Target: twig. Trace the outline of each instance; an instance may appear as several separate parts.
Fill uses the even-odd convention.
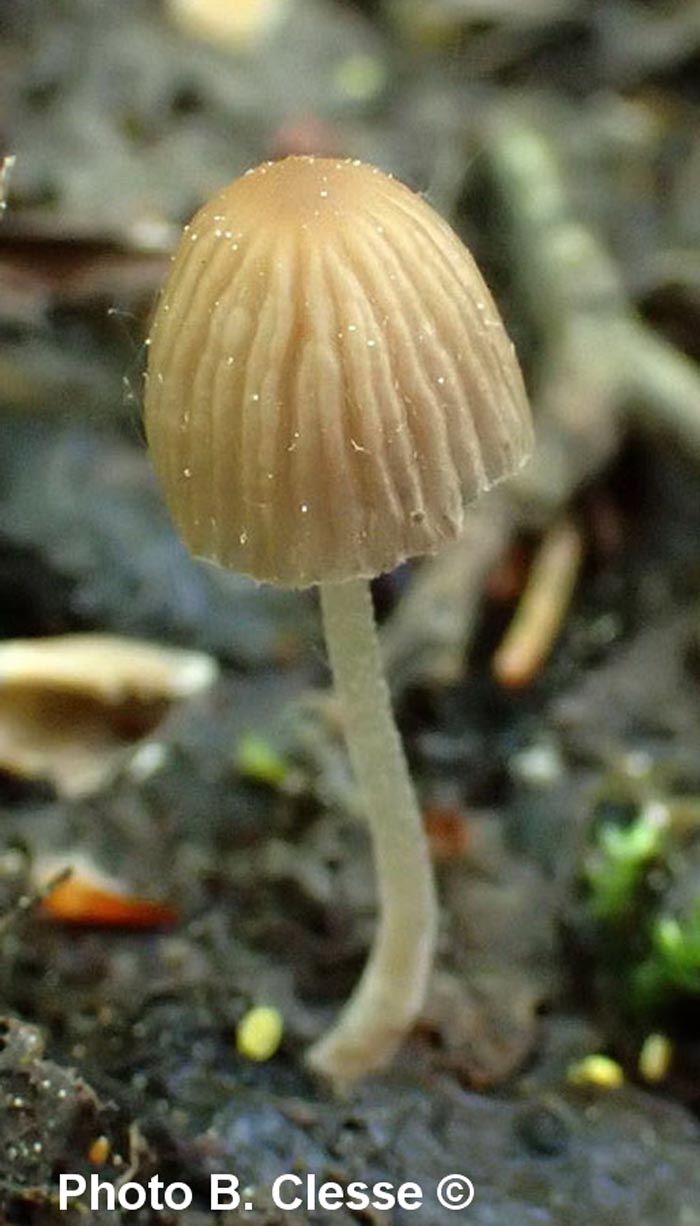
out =
[[[150,1147],[140,1128],[138,1121],[134,1120],[128,1125],[128,1142],[129,1146],[128,1165],[115,1181],[115,1188],[120,1189],[126,1184],[131,1182],[138,1173],[144,1160],[151,1157]]]
[[[700,373],[692,362],[661,338],[636,315],[616,267],[600,239],[572,213],[570,198],[554,147],[543,132],[504,109],[491,122],[485,155],[505,210],[516,267],[533,318],[544,340],[543,375],[534,399],[542,414],[543,435],[562,433],[578,445],[566,448],[565,483],[575,489],[614,446],[618,424],[632,417],[649,426],[672,432],[684,446],[700,458]],[[536,484],[539,465],[527,477],[531,492]],[[570,410],[571,391],[576,397],[576,415]]]
[[[566,617],[580,569],[583,553],[582,537],[572,520],[563,520],[554,525],[545,535],[534,560],[526,587],[521,597],[516,614],[493,659],[493,675],[501,685],[511,689],[522,688],[531,682],[550,653]]]

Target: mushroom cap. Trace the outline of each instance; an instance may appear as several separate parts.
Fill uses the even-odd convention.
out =
[[[358,161],[295,157],[251,170],[207,202],[184,232],[151,329],[145,401],[147,442],[172,516],[190,553],[259,579],[290,587],[378,575],[412,556],[433,553],[462,533],[465,505],[521,467],[531,451],[532,429],[526,394],[514,350],[473,258],[452,230],[425,201],[401,183]]]

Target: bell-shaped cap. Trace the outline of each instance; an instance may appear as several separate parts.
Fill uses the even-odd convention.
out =
[[[260,166],[231,184],[200,210],[183,235],[151,329],[146,398],[146,428],[153,461],[174,521],[191,553],[256,578],[289,587],[378,575],[412,556],[432,553],[461,534],[465,505],[521,466],[531,450],[532,430],[525,390],[513,347],[475,263],[457,236],[426,202],[401,183],[360,162],[300,157]]]

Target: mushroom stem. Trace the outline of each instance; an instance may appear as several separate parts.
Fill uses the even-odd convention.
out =
[[[321,599],[326,639],[338,697],[341,703],[350,758],[363,795],[373,841],[379,896],[379,921],[374,943],[362,977],[331,1031],[311,1048],[307,1058],[310,1065],[341,1086],[387,1064],[423,1006],[434,951],[437,925],[437,905],[426,836],[393,713],[382,665],[368,581],[362,579],[321,585]]]

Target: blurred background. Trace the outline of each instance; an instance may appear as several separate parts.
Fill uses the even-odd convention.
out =
[[[255,1221],[274,1225],[263,1187],[293,1165],[330,1178],[398,1177],[430,1182],[463,1168],[478,1187],[470,1221],[480,1224],[699,1223],[698,1122],[700,1087],[700,5],[694,0],[4,0],[0,9],[0,625],[0,1096],[0,1206],[13,1226],[73,1220],[54,1206],[59,1169],[146,1180],[154,1170],[202,1189],[209,1172],[234,1169],[257,1189]],[[182,226],[207,197],[254,163],[300,153],[361,158],[399,176],[451,221],[482,264],[523,364],[537,422],[537,455],[520,478],[481,501],[457,546],[374,584],[387,670],[424,811],[444,906],[440,959],[424,1018],[397,1068],[344,1104],[329,1100],[302,1070],[302,1049],[331,1018],[360,970],[374,920],[371,867],[328,682],[313,593],[283,593],[195,565],[176,540],[150,473],[140,418],[148,323]],[[275,1040],[266,1046],[244,1024],[257,1004],[275,1009]],[[200,1191],[185,1226],[214,1222]],[[433,1204],[420,1220],[439,1226],[450,1214]]]

